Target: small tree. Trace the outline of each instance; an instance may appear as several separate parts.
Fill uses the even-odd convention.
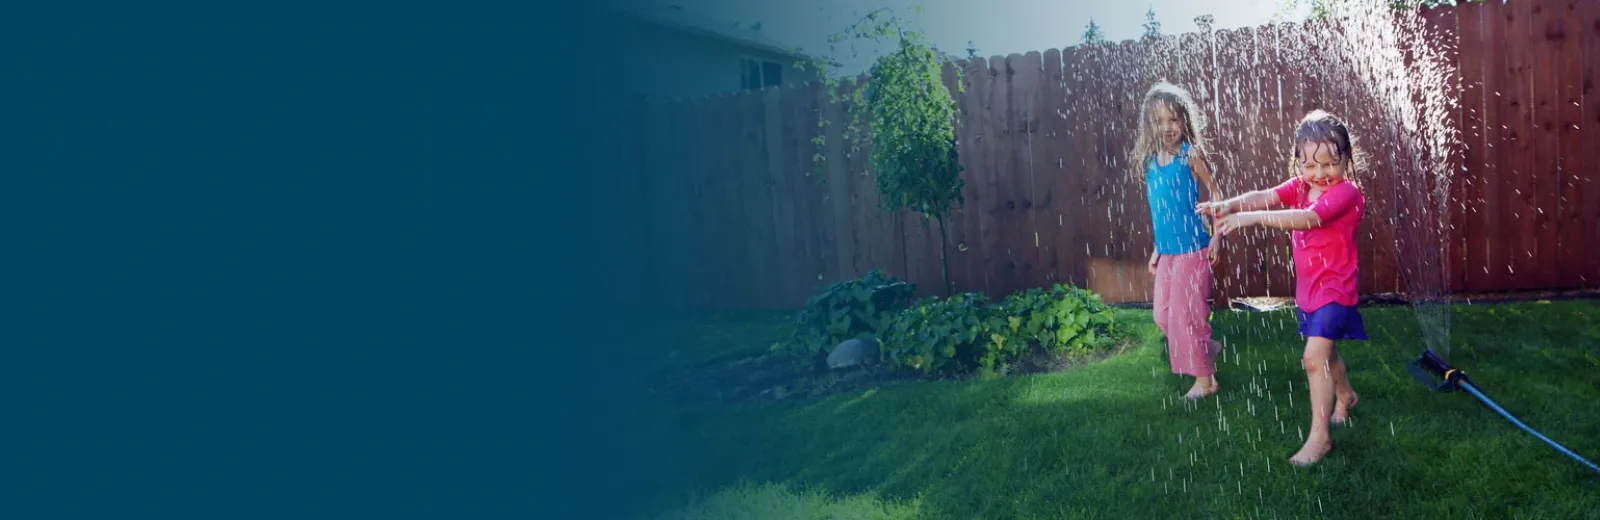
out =
[[[1161,24],[1156,20],[1154,11],[1152,6],[1147,12],[1146,17],[1146,21],[1143,25],[1144,31],[1143,38],[1159,38],[1161,34],[1160,29]]]
[[[1092,18],[1091,19],[1082,37],[1082,43],[1087,44],[1096,44],[1104,42],[1104,37],[1100,28]]]
[[[946,253],[949,245],[944,217],[964,203],[961,193],[963,186],[954,133],[955,102],[941,80],[942,63],[930,48],[920,44],[915,34],[901,39],[899,50],[879,59],[873,68],[868,88],[867,102],[873,148],[869,161],[876,174],[882,208],[889,211],[909,209],[937,222],[940,234],[940,259],[945,291],[948,296],[951,287]]]
[[[843,134],[853,150],[870,141],[869,170],[875,173],[881,208],[892,213],[907,209],[921,215],[924,223],[936,220],[940,235],[940,258],[945,296],[951,292],[947,255],[948,243],[945,218],[964,204],[955,135],[956,103],[943,81],[941,71],[947,59],[926,43],[922,32],[905,29],[889,8],[874,10],[844,32],[851,37],[877,42],[891,40],[896,49],[878,58],[872,66],[866,88],[856,89],[848,99],[838,96],[839,78],[826,71],[840,67],[831,56],[815,57],[810,65],[822,72],[833,102],[849,101],[849,123]],[[821,147],[827,141],[820,135],[812,140]],[[837,34],[829,40],[835,45],[845,38]],[[827,159],[819,153],[813,158],[819,165]],[[824,127],[830,122],[821,120],[818,125]]]

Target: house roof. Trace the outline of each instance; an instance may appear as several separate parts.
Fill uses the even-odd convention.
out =
[[[738,45],[796,58],[805,58],[805,55],[775,41],[766,38],[757,32],[732,23],[716,21],[686,10],[677,5],[666,5],[647,2],[635,2],[625,7],[613,5],[612,10],[617,13],[633,19],[656,25]]]

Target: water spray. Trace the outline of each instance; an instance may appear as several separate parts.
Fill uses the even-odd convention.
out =
[[[1429,349],[1425,349],[1420,356],[1407,365],[1409,371],[1432,392],[1449,392],[1459,389],[1465,391],[1522,430],[1534,436],[1563,454],[1600,473],[1599,466],[1532,429],[1498,405],[1488,397],[1470,381],[1464,372],[1451,366]]]

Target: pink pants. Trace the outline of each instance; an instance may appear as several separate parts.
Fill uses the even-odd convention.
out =
[[[1208,300],[1211,291],[1212,273],[1206,249],[1192,253],[1171,256],[1163,255],[1158,258],[1154,289],[1154,319],[1161,331],[1167,336],[1169,360],[1172,372],[1199,377],[1209,377],[1215,373],[1214,353],[1211,349],[1212,330],[1208,321],[1209,311]]]

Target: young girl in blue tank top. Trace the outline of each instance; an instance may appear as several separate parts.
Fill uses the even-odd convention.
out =
[[[1151,212],[1154,247],[1148,265],[1154,277],[1154,319],[1167,338],[1171,372],[1195,377],[1195,383],[1184,396],[1195,400],[1215,393],[1220,389],[1215,375],[1215,357],[1220,351],[1208,321],[1213,265],[1218,257],[1220,237],[1210,233],[1206,222],[1194,210],[1201,201],[1200,187],[1205,187],[1208,200],[1218,197],[1201,136],[1204,116],[1185,90],[1165,82],[1154,85],[1144,97],[1135,147],[1129,162],[1142,178]]]

